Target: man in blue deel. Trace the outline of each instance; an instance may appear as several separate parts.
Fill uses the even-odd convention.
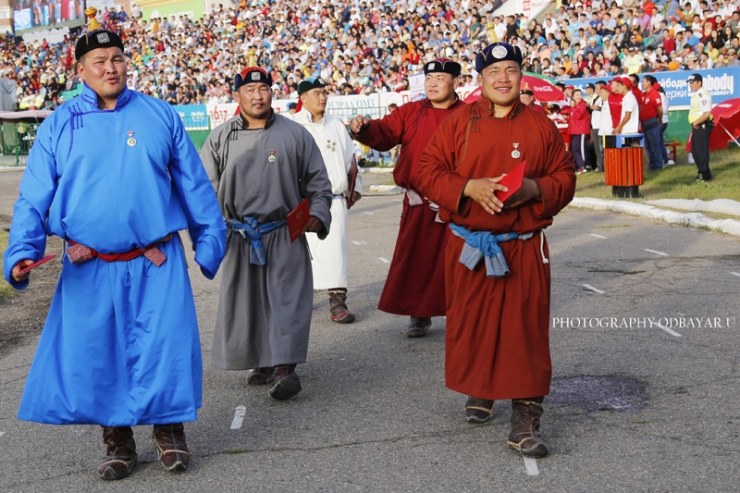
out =
[[[195,250],[195,260],[204,276],[212,280],[225,254],[225,226],[210,181],[177,113],[166,103],[126,88],[126,63],[120,38],[111,31],[95,30],[79,38],[75,51],[79,74],[85,83],[82,95],[61,106],[39,126],[15,206],[8,247],[4,256],[4,276],[17,290],[28,286],[28,275],[19,272],[44,255],[47,234],[64,238],[67,247],[61,275],[27,380],[18,415],[18,419],[51,424],[102,424],[107,453],[97,472],[104,479],[118,479],[128,476],[138,460],[131,425],[151,424],[161,466],[168,470],[184,470],[190,462],[182,422],[196,420],[202,397],[202,362],[197,320],[184,251],[177,232],[187,228]]]

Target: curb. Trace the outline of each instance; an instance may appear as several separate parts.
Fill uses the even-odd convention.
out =
[[[403,193],[403,189],[401,187],[394,185],[373,185],[369,187],[369,192],[376,194],[398,195]]]
[[[363,168],[363,173],[378,174],[388,174],[393,173],[394,169],[393,167],[382,167],[372,166],[374,167]]]
[[[689,227],[707,229],[735,236],[740,237],[740,221],[733,219],[713,219],[700,213],[684,213],[662,209],[653,206],[623,201],[616,201],[600,199],[575,197],[568,206],[576,208],[611,212],[624,213],[649,219],[657,219],[672,224],[677,224]]]

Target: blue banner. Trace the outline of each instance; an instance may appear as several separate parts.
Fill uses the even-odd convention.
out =
[[[651,75],[655,77],[663,88],[669,101],[672,110],[678,107],[688,108],[691,96],[687,80],[692,73],[700,73],[703,78],[703,87],[707,89],[712,96],[712,105],[737,97],[734,80],[737,75],[740,84],[740,67],[734,67],[710,70],[652,72],[647,74],[638,74],[641,79],[643,75]],[[602,77],[596,78],[569,79],[561,81],[583,90],[587,84],[603,80],[610,81],[615,77]],[[740,95],[740,88],[738,88],[738,95]]]
[[[209,120],[206,105],[179,105],[174,107],[177,112],[180,116],[187,131],[188,130],[209,130]]]

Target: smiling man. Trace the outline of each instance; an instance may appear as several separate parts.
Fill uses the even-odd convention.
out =
[[[5,277],[15,288],[24,289],[30,281],[19,269],[42,257],[48,235],[57,235],[67,242],[61,275],[21,401],[18,419],[54,424],[102,424],[106,456],[97,470],[102,479],[118,479],[128,476],[138,461],[131,425],[151,424],[161,466],[170,471],[185,470],[190,460],[182,422],[196,420],[202,397],[202,364],[196,312],[179,231],[188,228],[195,251],[195,261],[208,279],[214,278],[225,252],[225,229],[208,177],[177,113],[166,103],[126,88],[126,63],[120,38],[113,32],[97,29],[80,37],[75,48],[79,76],[84,82],[82,95],[60,106],[40,127],[29,157],[14,212],[9,244],[4,257]]]
[[[313,303],[313,275],[305,235],[292,242],[286,222],[287,215],[305,199],[309,200],[310,218],[304,229],[323,239],[328,235],[331,219],[332,189],[321,154],[311,134],[289,118],[276,114],[272,108],[272,77],[262,68],[250,67],[236,75],[233,95],[240,108],[240,114],[230,119],[211,133],[200,152],[229,229],[212,355],[212,366],[227,370],[252,370],[246,382],[253,385],[272,384],[268,392],[274,399],[289,399],[301,390],[300,380],[295,372],[296,365],[306,361]]]
[[[431,139],[419,163],[418,189],[439,205],[441,219],[449,223],[452,233],[446,251],[447,300],[446,365],[446,383],[448,387],[469,396],[465,408],[466,419],[472,422],[485,422],[493,416],[494,400],[512,399],[512,427],[508,443],[525,455],[543,457],[549,453],[540,431],[543,397],[549,393],[551,377],[549,342],[550,274],[547,246],[543,230],[551,224],[555,215],[570,202],[574,194],[575,178],[571,157],[557,128],[548,118],[520,103],[522,53],[519,49],[506,43],[493,43],[476,56],[476,69],[482,76],[482,94],[478,101],[448,118]],[[522,186],[503,202],[496,195],[509,190],[500,183],[503,177],[524,162]]]
[[[444,254],[448,232],[446,226],[439,220],[436,205],[418,192],[417,184],[418,162],[426,145],[443,120],[464,105],[454,92],[462,68],[457,62],[442,58],[424,64],[426,99],[404,104],[380,120],[370,120],[363,116],[357,116],[351,122],[350,128],[356,140],[379,151],[387,151],[401,144],[400,157],[393,173],[395,183],[406,189],[398,238],[388,276],[379,303],[379,310],[400,315],[411,315],[407,333],[408,337],[424,337],[432,323],[431,317],[445,315],[444,305],[445,299]]]

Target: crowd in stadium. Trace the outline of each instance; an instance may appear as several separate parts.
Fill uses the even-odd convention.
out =
[[[344,95],[406,90],[409,75],[421,73],[425,61],[444,56],[463,64],[463,84],[475,85],[474,57],[487,43],[500,40],[518,45],[526,55],[524,70],[563,79],[686,69],[691,70],[738,66],[740,1],[679,0],[619,0],[564,3],[541,24],[522,15],[514,16],[494,15],[502,0],[411,1],[381,2],[353,0],[347,3],[311,2],[304,0],[239,0],[237,5],[219,6],[195,22],[186,16],[143,20],[141,8],[134,3],[131,12],[110,8],[98,13],[99,23],[123,36],[129,58],[129,87],[177,105],[230,101],[233,76],[247,65],[267,66],[272,73],[275,99],[295,97],[298,81],[317,75],[330,82],[330,93]],[[53,108],[61,102],[60,94],[77,86],[73,49],[77,32],[64,42],[51,45],[45,41],[26,44],[10,36],[0,41],[0,77],[17,79],[18,109]]]

